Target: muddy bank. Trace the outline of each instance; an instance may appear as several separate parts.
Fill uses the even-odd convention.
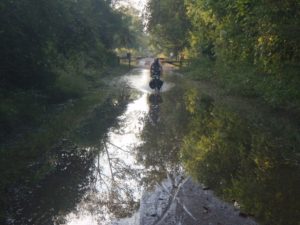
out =
[[[169,225],[173,224],[184,225],[233,225],[254,225],[258,224],[254,220],[238,210],[238,205],[234,206],[233,204],[226,203],[215,196],[213,192],[206,187],[196,183],[189,177],[178,176],[174,178],[170,176],[159,184],[156,185],[153,191],[145,191],[140,202],[140,210],[130,218],[128,218],[112,223],[114,225],[125,225],[129,224],[136,225]]]

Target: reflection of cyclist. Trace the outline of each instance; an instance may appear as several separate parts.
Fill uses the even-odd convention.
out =
[[[150,69],[150,73],[151,77],[157,76],[157,78],[161,78],[160,77],[162,74],[162,67],[159,61],[159,58],[155,58],[154,62],[151,65]]]
[[[151,121],[153,125],[157,124],[160,120],[160,108],[159,104],[162,103],[162,98],[160,94],[158,93],[154,93],[156,94],[151,94],[148,99],[149,101],[149,114]]]

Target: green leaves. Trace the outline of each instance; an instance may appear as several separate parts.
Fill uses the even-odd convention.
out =
[[[93,65],[97,64],[103,66],[109,63],[104,56],[109,54],[115,44],[114,36],[123,33],[129,33],[128,24],[123,20],[121,15],[117,12],[104,0],[86,0],[72,1],[68,0],[58,1],[60,0],[46,1],[44,0],[14,1],[5,0],[1,2],[1,10],[0,21],[2,25],[0,33],[0,45],[1,53],[0,57],[1,79],[2,84],[8,88],[18,87],[24,89],[46,89],[54,83],[58,76],[56,68],[59,67],[63,70],[68,68],[70,62],[75,62],[71,59],[73,55],[81,54],[85,64]],[[91,59],[95,63],[90,63]]]
[[[298,58],[300,43],[288,37],[293,32],[281,32],[293,24],[299,24],[300,21],[294,17],[299,12],[293,11],[300,7],[294,0],[278,2],[260,1],[240,0],[231,2],[225,1],[209,1],[200,0],[196,1],[187,1],[187,5],[190,9],[196,6],[195,12],[192,11],[188,14],[192,21],[196,18],[203,18],[202,21],[206,21],[204,15],[205,12],[210,12],[215,19],[211,21],[215,28],[215,35],[209,35],[213,43],[216,47],[216,51],[220,57],[233,58],[239,60],[246,61],[253,60],[259,68],[268,73],[273,74],[278,73],[280,66],[285,62],[290,61],[294,57]],[[205,23],[193,23],[194,27],[200,29],[205,30],[209,29]],[[222,28],[227,34],[226,38],[221,41],[222,45],[218,45],[220,39],[219,34]],[[289,49],[290,56],[287,58],[286,49]],[[235,48],[234,52],[230,52],[230,48]],[[277,64],[277,68],[270,69],[269,67],[273,67]],[[227,45],[227,50],[221,49]],[[288,46],[293,43],[293,48]],[[208,38],[203,37],[202,41]],[[240,58],[241,54],[244,57]]]
[[[147,7],[147,20],[148,18],[147,28],[150,33],[153,37],[154,44],[164,51],[168,52],[172,52],[176,55],[186,47],[188,42],[187,41],[188,32],[190,27],[190,22],[186,15],[186,9],[184,4],[184,0],[167,0],[163,1],[157,0],[149,0]]]
[[[189,35],[189,40],[188,57],[197,59],[203,61],[204,57],[216,62],[215,70],[217,70],[218,82],[229,89],[240,89],[242,93],[247,89],[255,95],[262,97],[271,105],[277,107],[297,108],[298,111],[300,106],[294,99],[299,95],[299,88],[295,87],[299,84],[300,41],[299,37],[300,17],[300,6],[299,1],[292,0],[278,1],[270,1],[266,0],[258,1],[247,0],[227,1],[215,0],[217,1],[205,0],[186,0],[185,2],[187,15],[192,25]],[[217,67],[228,67],[226,71]],[[269,82],[264,82],[265,78]],[[250,79],[251,82],[245,82]]]

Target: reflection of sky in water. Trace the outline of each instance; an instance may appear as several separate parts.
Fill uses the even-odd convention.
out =
[[[107,207],[108,202],[126,208],[126,202],[131,199],[138,202],[141,194],[141,187],[139,183],[141,177],[142,167],[136,164],[134,148],[142,143],[139,136],[144,126],[144,119],[149,109],[147,102],[147,95],[151,90],[148,85],[149,79],[149,70],[137,70],[133,70],[131,75],[126,76],[125,79],[136,89],[142,91],[138,99],[129,104],[125,113],[119,117],[120,121],[120,128],[110,130],[104,149],[96,161],[96,168],[95,175],[97,179],[92,189],[77,206],[76,212],[71,213],[66,217],[68,225],[85,225],[108,224],[114,217]]]

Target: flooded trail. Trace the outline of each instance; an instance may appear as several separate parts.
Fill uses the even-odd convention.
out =
[[[256,121],[244,121],[241,117],[220,104],[205,92],[200,92],[189,85],[185,87],[183,78],[172,71],[172,67],[165,68],[164,84],[160,93],[155,95],[149,87],[150,76],[148,67],[152,59],[140,60],[140,67],[132,70],[120,78],[108,82],[120,89],[126,89],[126,94],[130,101],[112,126],[103,135],[98,135],[97,128],[103,121],[103,115],[112,113],[105,108],[95,112],[98,117],[92,118],[84,125],[83,134],[91,140],[82,142],[80,135],[73,144],[64,139],[57,147],[59,156],[57,172],[47,178],[33,190],[26,190],[20,201],[27,203],[27,207],[18,203],[11,209],[12,215],[7,224],[50,225],[167,225],[175,224],[184,225],[253,225],[258,224],[252,217],[265,221],[262,215],[267,214],[285,220],[291,212],[297,221],[297,198],[293,200],[286,195],[298,196],[299,165],[296,152],[282,152],[277,146],[295,149],[294,141],[288,142],[283,138],[270,135],[271,131]],[[111,107],[120,105],[122,100],[116,98],[111,101]],[[276,213],[275,207],[285,207],[282,212]],[[216,197],[214,192],[226,199],[227,203]],[[288,198],[295,204],[291,207],[286,205]],[[286,192],[283,184],[287,185],[290,193]],[[201,185],[193,180],[196,179],[206,185]],[[193,178],[186,174],[191,174]]]
[[[143,178],[145,168],[136,161],[136,150],[144,141],[139,137],[144,127],[149,111],[148,98],[153,91],[149,88],[149,70],[141,68],[139,69],[134,69],[122,78],[121,83],[126,82],[133,90],[134,100],[128,104],[126,111],[118,118],[118,123],[117,127],[112,127],[100,144],[103,150],[97,157],[94,174],[96,179],[94,182],[94,188],[82,201],[77,207],[76,211],[69,214],[66,218],[68,225],[83,224],[110,224],[112,218],[125,216],[136,210],[140,200],[142,191],[141,182]],[[167,83],[163,87],[162,92],[168,91],[174,85]]]
[[[149,69],[141,68],[137,68],[122,77],[121,81],[113,81],[121,83],[119,85],[126,83],[131,89],[134,100],[128,104],[126,111],[118,118],[118,125],[110,129],[105,138],[99,143],[103,149],[97,157],[95,161],[95,166],[93,187],[86,195],[77,206],[75,211],[68,214],[65,218],[67,225],[84,224],[123,224],[122,220],[116,218],[129,216],[134,213],[135,217],[132,218],[128,224],[143,224],[136,217],[140,200],[146,188],[143,184],[143,180],[147,179],[148,174],[151,169],[146,168],[144,164],[138,161],[137,152],[140,146],[141,148],[145,140],[141,137],[145,124],[149,123],[153,128],[157,128],[158,118],[154,119],[153,110],[151,108],[155,107],[156,114],[159,114],[158,107],[158,103],[152,102],[153,98],[162,98],[162,95],[173,88],[176,84],[169,82],[165,82],[159,95],[154,95],[149,86],[150,76]],[[159,171],[163,177],[167,177],[168,171]]]

